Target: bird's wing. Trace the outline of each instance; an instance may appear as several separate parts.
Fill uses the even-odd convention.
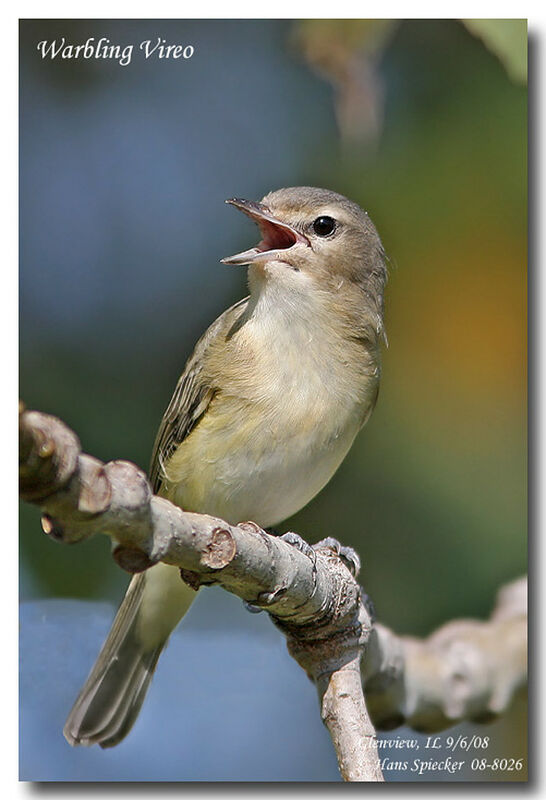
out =
[[[217,390],[211,383],[203,368],[207,351],[218,336],[229,332],[246,308],[248,298],[244,298],[224,312],[208,329],[198,342],[178,382],[170,402],[165,412],[156,437],[152,454],[149,476],[154,493],[158,492],[163,481],[164,467],[177,448],[197,425],[205,413]]]

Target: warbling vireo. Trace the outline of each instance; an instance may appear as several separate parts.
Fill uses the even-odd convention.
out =
[[[262,236],[256,247],[222,261],[226,264],[248,265],[249,296],[225,311],[200,339],[181,376],[156,436],[150,473],[153,490],[185,509],[220,517],[233,524],[251,519],[263,527],[275,526],[301,509],[323,488],[339,466],[376,404],[380,377],[380,340],[383,334],[383,293],[386,276],[385,253],[373,223],[360,207],[339,194],[323,189],[300,187],[271,192],[259,203],[236,199],[227,201],[255,220]],[[110,633],[66,723],[64,733],[70,744],[114,746],[127,734],[135,720],[162,648],[196,595],[183,581],[177,568],[160,563],[132,579]]]

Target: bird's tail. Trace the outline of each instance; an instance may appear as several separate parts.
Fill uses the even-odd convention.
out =
[[[110,632],[88,677],[69,715],[64,728],[64,736],[71,745],[90,745],[98,742],[102,748],[115,746],[127,735],[136,720],[160,654],[171,632],[189,608],[196,593],[181,580],[178,568],[159,564],[144,573],[134,576],[116,616]]]

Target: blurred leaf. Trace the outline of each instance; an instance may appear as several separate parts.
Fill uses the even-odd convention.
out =
[[[383,117],[383,89],[377,73],[377,63],[399,20],[366,19],[350,20],[309,19],[298,23],[294,39],[295,46],[314,69],[325,77],[334,85],[336,92],[335,106],[338,125],[343,139],[359,141],[375,141],[381,132]]]
[[[464,23],[470,32],[481,38],[490,51],[498,57],[513,81],[527,83],[527,19],[463,19]]]

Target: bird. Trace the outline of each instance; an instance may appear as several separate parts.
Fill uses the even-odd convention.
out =
[[[269,192],[258,202],[235,198],[225,201],[248,216],[258,227],[261,238],[255,247],[222,260],[222,264],[247,266],[249,295],[223,312],[198,341],[184,369],[157,431],[149,473],[152,490],[185,510],[217,516],[232,524],[251,519],[263,528],[273,528],[307,505],[332,477],[374,409],[379,391],[382,341],[386,339],[383,321],[387,260],[382,243],[370,216],[356,203],[331,190],[312,187],[291,187]],[[197,593],[181,579],[179,568],[159,563],[133,577],[103,647],[67,719],[63,732],[70,745],[115,746],[127,735],[136,720],[160,654]]]

